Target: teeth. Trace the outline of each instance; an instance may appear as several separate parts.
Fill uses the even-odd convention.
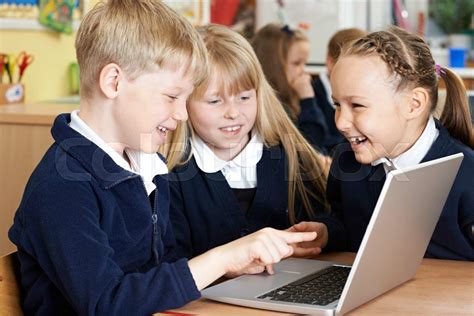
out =
[[[350,137],[350,142],[352,143],[359,144],[366,140],[366,137],[360,136],[356,137]]]
[[[165,127],[159,126],[158,129],[163,132],[166,133],[167,129]]]
[[[230,132],[238,130],[240,127],[238,126],[234,126],[232,127],[228,127],[222,129],[229,132]]]

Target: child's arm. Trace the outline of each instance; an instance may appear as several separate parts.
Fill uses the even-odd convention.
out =
[[[174,262],[158,262],[147,268],[149,253],[142,245],[147,239],[133,240],[126,234],[111,236],[105,233],[103,226],[111,224],[104,219],[108,214],[101,214],[92,190],[87,182],[77,182],[64,180],[57,183],[46,183],[25,198],[15,219],[17,228],[24,227],[20,232],[11,234],[20,238],[14,240],[20,249],[22,266],[34,270],[37,274],[40,266],[43,274],[41,280],[31,279],[33,274],[22,275],[25,281],[34,285],[29,294],[33,297],[48,300],[57,300],[48,290],[41,294],[42,288],[51,287],[53,293],[60,292],[77,314],[104,314],[111,315],[120,314],[143,315],[180,306],[199,297],[199,292],[196,287],[186,259],[180,259]],[[132,260],[141,260],[144,270],[135,269],[130,271],[123,269],[118,263],[129,262],[135,264]],[[122,245],[128,244],[129,254],[118,258],[111,244]],[[122,221],[116,221],[108,229],[118,229],[126,224]],[[143,229],[144,235],[151,234],[151,228]],[[63,192],[76,192],[66,196]],[[130,243],[135,243],[137,247],[130,247]]]
[[[289,228],[288,231],[308,232],[313,231],[317,233],[317,237],[314,241],[300,244],[294,246],[294,256],[301,257],[311,257],[319,254],[325,246],[330,250],[344,250],[346,246],[346,234],[344,224],[342,220],[341,189],[341,180],[339,166],[337,163],[341,150],[337,149],[334,155],[333,163],[331,164],[328,176],[328,181],[326,189],[326,198],[330,205],[330,214],[321,213],[323,206],[319,204],[316,200],[312,201],[314,207],[317,207],[315,216],[307,216],[304,211],[296,220],[301,222]],[[314,189],[310,182],[305,184],[314,192],[315,188]]]
[[[170,191],[170,207],[169,216],[175,240],[175,245],[174,250],[178,257],[184,257],[189,258],[193,257],[193,243],[191,234],[191,230],[188,218],[187,220],[186,208],[184,204],[182,191],[180,184],[180,180],[176,174],[170,173],[170,179],[169,183]]]
[[[281,259],[292,255],[293,251],[292,247],[287,244],[291,244],[313,240],[316,236],[315,232],[298,233],[282,231],[269,228],[265,228],[257,232],[211,250],[189,261],[189,267],[196,283],[197,289],[202,289],[220,277],[227,273],[237,273],[252,264],[257,264],[261,266],[266,266],[269,273],[273,273],[273,269],[271,265],[280,261]]]
[[[426,251],[425,257],[455,260],[474,260],[474,242],[472,239],[472,226],[474,223],[474,187],[470,184],[471,180],[472,170],[463,169],[463,164],[459,172],[443,210]]]

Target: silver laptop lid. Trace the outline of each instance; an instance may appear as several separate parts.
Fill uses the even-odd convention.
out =
[[[412,278],[421,262],[457,173],[463,158],[463,153],[453,155],[399,170],[391,171],[388,175],[358,252],[344,289],[340,298],[336,313],[343,314],[406,281]]]

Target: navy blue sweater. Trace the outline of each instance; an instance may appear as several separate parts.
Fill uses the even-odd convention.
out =
[[[200,296],[185,259],[176,260],[172,250],[174,243],[169,217],[169,189],[167,176],[155,176],[154,181],[157,187],[150,202],[141,177],[121,168],[101,149],[68,126],[70,119],[68,113],[56,117],[52,130],[55,143],[48,150],[29,180],[9,234],[11,241],[17,245],[21,269],[21,282],[24,293],[23,307],[26,314],[51,315],[145,315],[180,306]]]
[[[348,143],[337,146],[330,172],[327,188],[327,198],[331,205],[332,217],[321,217],[316,220],[326,223],[330,237],[326,250],[342,250],[356,252],[359,248],[385,180],[385,172],[382,164],[374,167],[370,165],[361,165],[356,159]],[[439,130],[439,135],[422,161],[424,162],[461,152],[464,154],[464,158],[425,254],[426,257],[460,260],[474,260],[473,244],[470,240],[470,233],[471,226],[474,222],[474,187],[473,183],[474,171],[474,151],[451,137],[446,129],[437,122],[436,125]]]
[[[284,229],[290,226],[288,215],[288,204],[287,159],[284,150],[280,145],[269,148],[264,148],[262,157],[257,166],[257,188],[253,202],[247,213],[243,211],[236,197],[222,173],[219,171],[215,173],[206,173],[200,170],[193,158],[187,163],[174,169],[170,176],[171,203],[170,216],[177,243],[176,250],[178,254],[189,258],[200,254],[214,247],[224,244],[265,227]],[[308,219],[298,199],[296,206],[298,220]],[[323,213],[324,209],[318,202],[313,201],[314,211]]]
[[[325,147],[326,139],[328,135],[328,128],[326,124],[325,117],[323,112],[318,105],[316,98],[307,98],[300,100],[300,107],[301,111],[298,117],[297,126],[300,131],[306,139],[310,144],[321,152],[326,152]]]
[[[336,126],[335,119],[335,110],[332,104],[329,103],[326,89],[318,76],[313,82],[313,88],[315,92],[316,103],[320,110],[323,114],[324,120],[327,127],[326,133],[324,137],[324,147],[326,151],[331,152],[333,148],[337,145],[341,143],[345,140],[338,130]]]

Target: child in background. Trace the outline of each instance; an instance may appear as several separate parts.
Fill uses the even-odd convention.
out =
[[[388,31],[374,32],[356,41],[342,52],[331,74],[331,83],[333,90],[333,99],[336,106],[336,123],[339,130],[351,144],[339,145],[336,149],[328,181],[327,196],[335,218],[319,219],[320,223],[302,223],[292,227],[291,231],[317,231],[320,238],[316,241],[305,245],[310,248],[326,246],[327,250],[340,250],[357,251],[359,247],[385,180],[386,173],[393,168],[403,168],[462,152],[464,158],[426,252],[425,257],[460,260],[474,260],[473,239],[474,209],[474,187],[471,182],[474,171],[474,139],[467,101],[466,91],[460,78],[450,70],[435,64],[427,44],[420,37],[393,26]],[[446,101],[439,122],[433,116],[438,100],[438,83],[440,79],[444,80],[447,92]],[[391,229],[398,229],[396,222]]]
[[[303,137],[288,117],[272,89],[266,80],[256,56],[248,42],[239,34],[222,26],[212,25],[198,28],[208,50],[211,72],[209,77],[195,89],[188,102],[189,126],[181,131],[191,133],[190,143],[185,144],[188,148],[169,148],[168,161],[171,166],[178,165],[170,175],[171,201],[170,215],[177,243],[177,251],[179,255],[191,258],[213,248],[265,227],[284,229],[303,219],[309,220],[326,210],[324,160]]]
[[[325,147],[330,153],[337,144],[343,143],[344,138],[337,128],[335,122],[335,108],[331,97],[332,93],[329,79],[333,68],[339,57],[341,50],[344,45],[349,44],[353,41],[366,35],[366,32],[357,28],[341,29],[330,38],[327,48],[327,53],[326,62],[327,72],[320,72],[313,82],[313,86],[318,106],[319,106],[324,114],[328,130],[328,132],[325,137]]]
[[[268,24],[257,32],[251,42],[255,52],[261,64],[266,77],[272,87],[276,90],[278,97],[291,118],[308,141],[320,151],[325,152],[325,140],[328,134],[328,130],[324,115],[316,102],[315,93],[313,89],[311,76],[304,69],[309,56],[309,50],[310,46],[308,38],[299,30],[292,30],[287,25],[283,26],[278,24]]]
[[[177,259],[173,252],[174,239],[169,219],[169,191],[166,166],[156,153],[158,146],[166,141],[167,131],[175,129],[177,123],[187,119],[186,99],[207,71],[207,58],[202,41],[190,23],[157,0],[111,0],[98,4],[86,15],[79,28],[76,40],[77,57],[81,70],[81,93],[80,110],[57,116],[52,129],[53,143],[30,178],[8,237],[18,246],[24,314],[59,315],[146,315],[166,309],[180,306],[200,296],[199,290],[224,274],[242,270],[250,265],[269,265],[294,252],[288,244],[314,238],[315,234],[300,234],[266,229],[210,251],[192,260]]]

